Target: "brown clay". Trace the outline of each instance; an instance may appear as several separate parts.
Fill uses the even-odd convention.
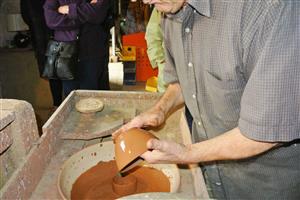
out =
[[[119,189],[115,192],[113,188],[117,185],[122,185],[124,182],[128,187],[132,187],[132,181],[136,180],[136,188],[134,194],[148,192],[170,192],[170,183],[167,177],[160,171],[156,169],[147,167],[141,167],[139,166],[132,169],[126,173],[126,176],[122,177],[116,177],[118,170],[115,161],[111,161],[107,162],[100,162],[95,166],[91,168],[80,176],[73,185],[71,193],[71,200],[96,199],[116,199],[130,194],[125,194],[125,190],[129,190],[133,188],[124,189],[126,188]],[[113,179],[115,182],[116,184],[113,183]]]
[[[135,193],[137,188],[137,178],[134,176],[129,176],[129,175],[122,177],[118,175],[113,178],[113,191],[117,194],[123,196],[130,195]]]

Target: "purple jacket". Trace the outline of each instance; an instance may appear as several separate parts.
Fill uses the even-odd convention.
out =
[[[94,4],[90,4],[89,1],[83,0],[46,0],[44,5],[44,9],[45,17],[47,25],[50,29],[54,30],[54,39],[58,41],[75,41],[79,32],[80,25],[87,23],[96,24],[100,24],[106,19],[107,13],[107,8],[110,0],[98,0],[98,2]],[[58,13],[58,7],[63,5],[69,5],[69,14],[65,15]]]
[[[72,41],[76,40],[79,30],[79,23],[77,23],[75,19],[71,19],[66,15],[60,14],[58,11],[59,6],[73,4],[78,4],[83,1],[81,0],[46,0],[44,6],[44,13],[46,21],[47,26],[51,29],[54,30],[54,39],[58,41]]]

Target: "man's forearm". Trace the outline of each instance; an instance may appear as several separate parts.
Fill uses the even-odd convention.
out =
[[[184,100],[182,94],[181,88],[179,84],[178,83],[174,83],[169,85],[166,91],[160,100],[156,103],[155,108],[156,109],[158,109],[163,112],[165,116],[173,109],[180,105],[184,103]]]
[[[240,132],[239,127],[234,129],[229,131],[219,136],[209,140],[198,143],[193,144],[189,146],[189,150],[187,152],[188,155],[184,156],[189,159],[187,162],[192,163],[205,162],[221,160],[235,160],[239,159],[248,158],[262,153],[269,150],[273,147],[279,143],[260,142],[250,139],[246,137]]]

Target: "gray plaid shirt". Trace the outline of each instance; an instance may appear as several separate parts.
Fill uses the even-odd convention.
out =
[[[193,138],[195,142],[205,140],[219,135],[238,126],[245,136],[254,140],[274,142],[287,142],[285,146],[270,151],[262,155],[240,161],[219,162],[215,165],[207,165],[202,168],[204,172],[211,197],[218,198],[264,198],[287,199],[300,198],[300,146],[299,142],[300,132],[300,0],[191,0],[177,15],[168,15],[163,21],[163,25],[166,50],[166,64],[164,72],[164,78],[167,83],[179,82],[183,91],[185,102],[194,118],[193,131]]]

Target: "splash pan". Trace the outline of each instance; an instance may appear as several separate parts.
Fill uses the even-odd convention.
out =
[[[64,199],[71,199],[71,192],[73,184],[80,175],[101,161],[107,161],[114,160],[114,147],[112,141],[107,141],[109,142],[105,142],[90,146],[78,152],[69,158],[63,165],[60,171],[58,178],[58,189],[60,196]],[[143,166],[152,167],[161,171],[166,175],[170,182],[170,192],[173,193],[177,192],[179,186],[180,180],[179,170],[176,165],[172,164],[143,164]]]

